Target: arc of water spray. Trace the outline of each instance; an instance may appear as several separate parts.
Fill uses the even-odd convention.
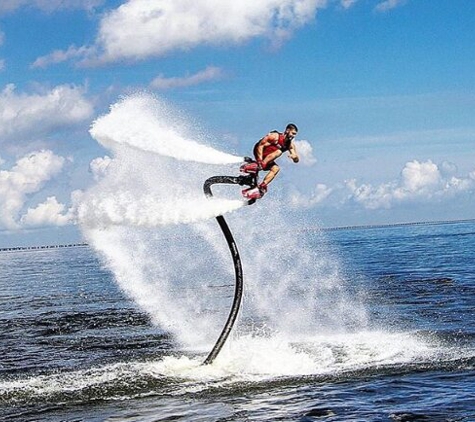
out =
[[[216,219],[225,237],[233,259],[235,274],[235,289],[233,303],[228,318],[220,335],[215,345],[203,363],[206,365],[212,363],[219,353],[226,341],[232,329],[237,317],[239,311],[242,298],[243,288],[243,276],[241,260],[237,246],[233,236],[223,216],[219,215]],[[257,175],[250,175],[237,177],[229,176],[215,176],[206,180],[203,187],[206,197],[212,197],[211,185],[216,184],[230,184],[247,185],[251,187],[257,186]],[[248,203],[248,206],[256,201],[251,199]]]

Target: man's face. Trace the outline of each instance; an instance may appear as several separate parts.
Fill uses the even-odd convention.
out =
[[[294,129],[288,129],[284,132],[286,133],[286,138],[289,140],[293,140],[297,134],[297,131]]]

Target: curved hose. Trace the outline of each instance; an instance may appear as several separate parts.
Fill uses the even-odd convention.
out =
[[[242,267],[239,253],[235,242],[231,232],[223,216],[217,216],[216,218],[222,230],[227,242],[233,259],[235,271],[235,289],[233,303],[228,318],[220,335],[215,345],[203,363],[206,364],[211,364],[219,353],[227,339],[232,329],[239,312],[243,291],[243,278]]]
[[[228,337],[232,329],[238,315],[242,298],[243,290],[243,275],[241,261],[238,249],[233,236],[223,216],[219,214],[216,219],[225,237],[233,259],[235,274],[235,289],[233,303],[228,318],[220,335],[216,343],[203,364],[211,364],[220,352]],[[212,197],[211,185],[219,183],[230,184],[248,185],[252,186],[255,181],[255,176],[241,176],[237,177],[229,176],[215,176],[206,180],[203,187],[206,196]],[[248,204],[253,202],[249,201]]]

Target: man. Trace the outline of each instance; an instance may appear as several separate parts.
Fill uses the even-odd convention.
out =
[[[285,132],[281,133],[275,130],[269,133],[256,143],[253,151],[256,161],[245,164],[241,167],[241,171],[248,173],[256,173],[261,170],[268,171],[263,181],[258,187],[244,190],[242,193],[248,199],[260,199],[267,191],[268,185],[276,176],[280,170],[279,166],[274,161],[281,156],[284,152],[288,151],[290,157],[294,163],[299,163],[299,158],[293,140],[299,131],[295,124],[291,123],[286,126]]]

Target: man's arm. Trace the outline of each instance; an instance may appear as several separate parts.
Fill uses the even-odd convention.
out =
[[[294,163],[298,163],[299,162],[299,158],[294,142],[291,142],[289,149],[289,155],[291,159],[292,159]]]

